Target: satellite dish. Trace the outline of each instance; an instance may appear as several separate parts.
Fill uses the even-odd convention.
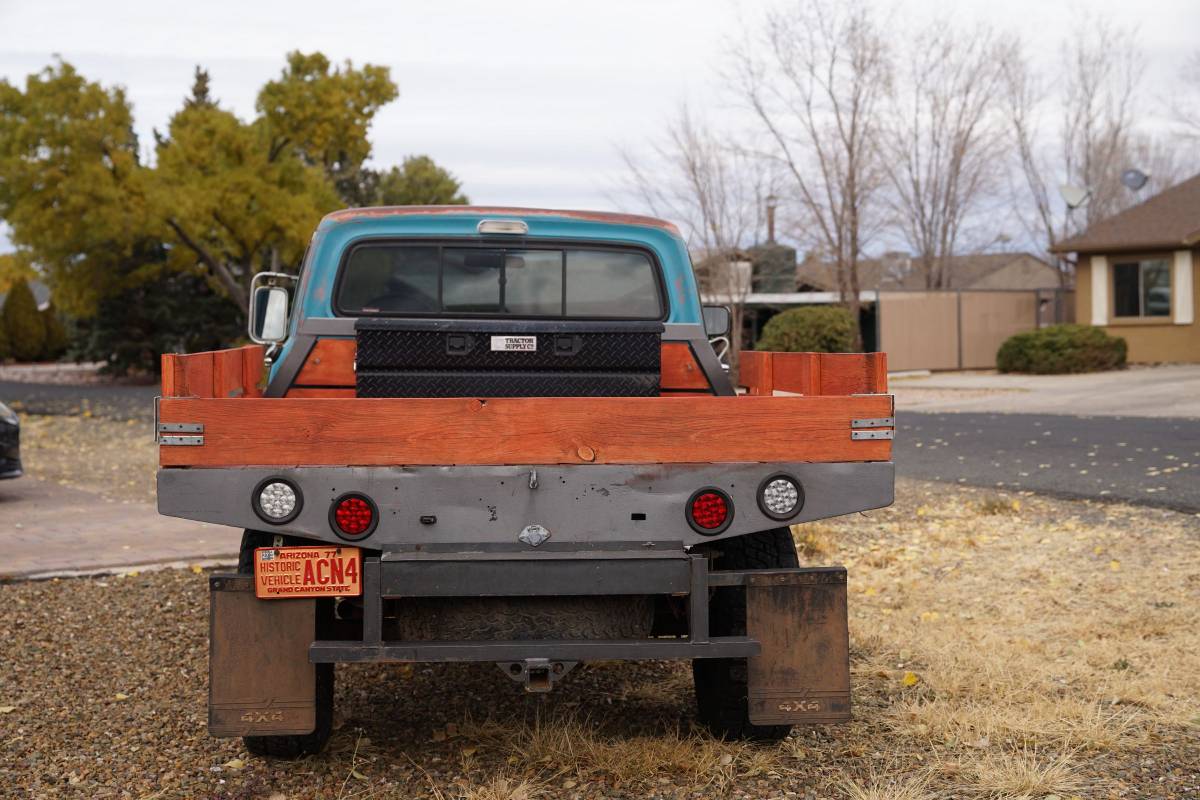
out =
[[[1147,182],[1150,176],[1135,168],[1131,168],[1124,171],[1121,175],[1121,181],[1126,187],[1135,192],[1143,188]]]
[[[1068,184],[1064,184],[1059,187],[1060,195],[1070,210],[1074,210],[1085,203],[1090,195],[1090,191],[1084,188]]]

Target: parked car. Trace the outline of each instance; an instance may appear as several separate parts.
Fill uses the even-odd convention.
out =
[[[211,575],[209,731],[216,736],[243,736],[251,753],[289,757],[319,751],[331,733],[334,662],[492,662],[527,691],[548,692],[582,660],[692,659],[699,720],[720,737],[778,740],[795,725],[842,722],[851,718],[845,567],[799,567],[790,525],[889,505],[893,499],[893,410],[883,354],[741,353],[740,396],[709,343],[728,332],[728,309],[703,308],[683,237],[671,223],[627,214],[462,207],[352,209],[331,214],[318,227],[296,286],[286,274],[262,273],[251,284],[250,335],[260,346],[164,357],[159,419],[158,506],[162,514],[245,528],[238,573]]]
[[[0,479],[15,478],[20,477],[23,473],[20,457],[19,444],[20,425],[18,416],[5,403],[0,402]]]

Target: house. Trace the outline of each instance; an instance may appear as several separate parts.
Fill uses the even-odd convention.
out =
[[[1028,253],[995,253],[955,256],[946,260],[944,287],[927,290],[925,276],[910,255],[889,252],[881,257],[858,262],[860,315],[859,322],[865,347],[888,352],[889,364],[896,369],[965,369],[994,367],[996,350],[1010,335],[1068,319],[1074,309],[1057,268]],[[738,259],[737,286],[744,306],[742,342],[753,343],[759,339],[764,325],[778,312],[799,306],[841,303],[834,265],[811,256],[794,267],[794,276],[783,275],[777,267],[761,275],[762,252],[752,249]],[[704,294],[705,302],[730,303],[730,294],[714,288]],[[784,258],[772,258],[774,267]]]
[[[1200,174],[1120,213],[1093,224],[1081,234],[1063,241],[1052,249],[1058,254],[1076,253],[1076,320],[1103,327],[1108,333],[1124,338],[1129,346],[1128,357],[1130,362],[1200,362],[1200,325],[1196,324],[1195,309],[1200,299],[1197,273],[1200,249]]]
[[[49,286],[40,281],[34,280],[29,280],[28,285],[33,295],[39,311],[44,311],[50,305],[51,293]],[[0,292],[0,308],[2,308],[7,297],[7,292]]]
[[[986,253],[948,257],[945,266],[946,281],[943,290],[1022,290],[1057,289],[1061,288],[1060,277],[1055,267],[1028,253]],[[858,269],[860,289],[879,291],[928,291],[924,275],[912,257],[906,254],[892,252],[875,259],[865,259],[859,262]],[[837,285],[834,264],[809,259],[797,266],[797,281],[799,285],[834,290]]]

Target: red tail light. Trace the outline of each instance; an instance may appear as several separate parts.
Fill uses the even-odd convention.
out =
[[[330,522],[335,531],[347,538],[361,538],[371,533],[376,525],[377,511],[373,502],[365,495],[349,494],[341,497],[333,504],[330,514]]]
[[[728,496],[720,490],[710,488],[700,490],[693,494],[688,504],[688,518],[693,529],[702,534],[713,535],[724,531],[731,522],[733,509],[732,502]]]

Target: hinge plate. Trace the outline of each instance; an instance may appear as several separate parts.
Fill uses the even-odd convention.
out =
[[[851,419],[851,429],[865,428],[895,427],[895,417],[886,417],[884,418],[869,418]]]
[[[200,423],[159,422],[157,426],[157,440],[160,445],[185,446],[197,446],[205,444],[203,435],[204,425]]]
[[[159,441],[159,445],[188,446],[196,446],[205,444],[203,435],[161,435]]]
[[[158,428],[159,433],[163,434],[168,433],[203,433],[204,429],[204,425],[199,423],[159,423]]]
[[[859,418],[851,420],[851,440],[894,440],[895,417],[883,417],[881,418]]]

